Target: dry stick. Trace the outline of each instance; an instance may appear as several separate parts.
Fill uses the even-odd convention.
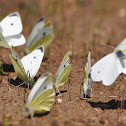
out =
[[[26,84],[25,82],[25,87],[23,92],[24,96],[24,104],[25,102],[25,98],[26,88]]]
[[[50,46],[46,49],[48,49],[48,59],[50,56]]]
[[[101,45],[103,45],[113,49],[115,49],[115,47],[111,46],[101,43]],[[102,49],[100,48],[99,48],[97,49],[99,50],[104,53],[106,52]],[[97,48],[97,47],[96,46],[96,48]]]
[[[81,90],[81,86],[78,90],[78,87],[76,86],[77,91],[79,95],[79,99],[80,98]]]
[[[2,82],[3,78],[3,67],[1,66],[2,67],[0,71],[2,72],[1,75],[2,73],[2,77],[0,82]]]
[[[72,39],[72,58],[73,58],[74,46],[74,41]]]
[[[70,84],[69,86],[70,82],[70,80],[69,78],[68,82],[69,80],[68,85],[69,97],[69,98],[71,102],[71,97],[70,88]]]
[[[9,89],[8,87],[9,93],[9,97],[11,103],[11,93],[10,84],[10,80],[11,76],[9,79]]]
[[[18,87],[18,96],[20,96],[20,87]]]
[[[124,89],[123,92],[121,102],[121,109],[124,109],[124,103],[125,105],[124,100]]]
[[[84,49],[83,54],[84,52],[84,57],[88,56],[87,55],[87,51],[86,53],[87,48],[86,43],[85,45],[85,41],[83,45],[83,51]]]
[[[54,101],[56,102],[56,106],[59,112],[61,111],[59,106],[57,102],[58,101]]]
[[[81,83],[80,85],[80,88],[79,99],[81,95]]]
[[[115,47],[108,45],[107,45],[103,43],[100,44],[110,48],[115,49]]]

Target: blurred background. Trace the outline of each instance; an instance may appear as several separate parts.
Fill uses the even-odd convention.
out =
[[[46,21],[51,20],[53,24],[53,29],[55,36],[53,43],[62,48],[65,48],[63,47],[66,42],[70,49],[71,43],[73,43],[74,47],[74,55],[76,56],[81,53],[85,53],[85,55],[87,55],[86,50],[97,48],[101,47],[104,48],[100,43],[102,43],[116,47],[118,43],[122,41],[125,37],[126,29],[126,1],[124,0],[69,0],[67,1],[59,0],[12,0],[10,1],[0,0],[0,18],[1,20],[7,15],[13,12],[17,11],[20,13],[24,27],[23,32],[27,39],[33,27],[41,16],[45,16],[44,17]],[[101,54],[102,56],[102,50],[101,52],[100,56]]]

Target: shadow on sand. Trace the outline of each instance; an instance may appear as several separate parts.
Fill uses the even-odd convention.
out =
[[[5,72],[15,72],[15,71],[12,64],[2,64],[1,67],[4,73]]]
[[[67,90],[63,90],[59,92],[61,93],[59,94],[65,93],[63,92],[67,92]],[[58,94],[60,93],[56,93],[56,96],[60,95]]]
[[[117,109],[121,107],[121,101],[113,99],[111,100],[110,101],[105,103],[97,102],[88,102],[93,108],[98,107],[102,109],[102,110],[107,109]],[[124,100],[123,103],[123,108],[126,109],[126,100]]]
[[[7,82],[11,82],[9,83],[15,86],[18,86],[22,84],[24,82],[18,78],[15,79],[15,80],[11,78],[7,80],[9,81]],[[25,85],[25,84],[21,86],[22,87],[26,86]]]
[[[41,117],[46,116],[51,112],[45,112],[47,113],[39,114],[34,114],[33,118],[34,117]],[[29,116],[28,114],[27,118],[31,118],[30,114]]]

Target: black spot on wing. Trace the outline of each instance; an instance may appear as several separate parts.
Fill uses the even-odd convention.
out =
[[[89,79],[91,79],[91,70],[93,69],[90,69],[88,76]]]
[[[42,17],[37,21],[39,22],[44,21],[44,17]]]
[[[64,65],[64,69],[66,66],[67,65]]]
[[[44,88],[46,91],[46,86]]]
[[[14,23],[11,23],[11,27],[13,24]]]
[[[16,16],[18,17],[18,14],[16,13],[12,13],[14,14],[10,14],[9,17]]]
[[[123,53],[123,52],[119,50],[119,51],[116,52],[117,57],[124,59],[126,58],[126,57]]]
[[[43,51],[44,53],[43,46],[39,46],[41,47],[38,47],[37,51],[38,50],[40,49],[42,53]]]
[[[89,79],[91,79],[91,73],[89,73],[88,76]]]
[[[43,36],[47,35],[46,34],[46,32],[43,32]]]
[[[37,56],[34,56],[34,60],[36,57]]]
[[[47,71],[46,73],[42,75],[44,77],[49,75],[49,73]]]

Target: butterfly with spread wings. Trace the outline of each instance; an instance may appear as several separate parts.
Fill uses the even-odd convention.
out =
[[[20,16],[18,12],[13,12],[15,13],[12,13],[5,17],[0,23],[0,46],[7,48],[11,48],[12,46],[14,47],[22,45],[26,43],[26,41],[24,37],[21,33],[23,28]]]
[[[91,67],[89,74],[89,77],[93,80],[91,81],[95,81],[97,82],[102,81],[103,84],[107,86],[111,85],[121,73],[122,73],[126,74],[126,39],[124,39],[115,49],[113,52],[107,55],[101,59]]]
[[[33,80],[33,79],[37,73],[40,67],[44,54],[44,47],[42,46],[40,46],[29,54],[25,56],[20,60],[20,59],[14,48],[12,46],[12,54],[9,55],[12,63],[14,67],[15,72],[16,72],[18,77],[23,81],[25,82],[29,82]]]

